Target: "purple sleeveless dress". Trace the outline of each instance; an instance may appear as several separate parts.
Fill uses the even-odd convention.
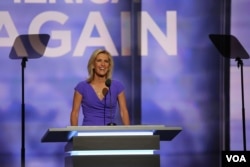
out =
[[[83,116],[83,120],[82,125],[91,126],[97,126],[106,125],[112,121],[113,123],[117,106],[118,95],[123,91],[124,91],[124,87],[122,83],[116,80],[112,80],[111,87],[110,85],[110,90],[102,100],[99,99],[93,88],[87,81],[83,81],[79,82],[75,88],[75,91],[78,91],[82,96],[82,100],[81,104]]]

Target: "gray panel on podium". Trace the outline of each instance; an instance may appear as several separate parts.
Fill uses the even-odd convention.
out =
[[[72,141],[67,143],[65,147],[65,152],[71,151],[88,150],[157,150],[160,148],[159,141],[159,136],[86,136],[84,137],[80,136],[76,136],[74,137],[73,137]]]
[[[75,156],[65,157],[65,167],[159,167],[160,165],[160,159],[159,155],[114,155],[110,156],[107,155],[103,156]]]

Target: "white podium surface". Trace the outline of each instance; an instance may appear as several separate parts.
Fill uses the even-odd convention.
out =
[[[153,135],[159,135],[161,141],[169,141],[171,140],[178,134],[182,131],[182,127],[174,127],[162,125],[130,125],[128,126],[121,125],[117,126],[69,126],[65,128],[49,128],[42,138],[40,142],[68,142],[74,136],[78,133],[81,132],[81,133],[88,132],[97,132],[95,133],[102,132],[152,132]]]

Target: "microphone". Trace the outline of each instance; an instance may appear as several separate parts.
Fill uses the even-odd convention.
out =
[[[111,79],[107,79],[105,82],[105,84],[109,89],[111,85]]]
[[[112,109],[111,102],[111,92],[110,88],[111,84],[111,79],[107,79],[105,82],[105,85],[109,88],[110,98],[110,112],[111,122],[106,125],[112,126],[117,124],[113,123],[113,116],[112,111],[111,107]]]

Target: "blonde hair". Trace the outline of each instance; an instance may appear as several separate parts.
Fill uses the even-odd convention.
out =
[[[88,82],[91,82],[94,78],[94,63],[96,59],[97,56],[101,53],[107,54],[108,55],[109,63],[109,68],[106,76],[107,80],[109,77],[111,80],[114,64],[113,59],[111,55],[108,51],[102,49],[98,49],[94,51],[91,56],[88,62],[87,68],[88,70],[89,77],[87,79]]]

